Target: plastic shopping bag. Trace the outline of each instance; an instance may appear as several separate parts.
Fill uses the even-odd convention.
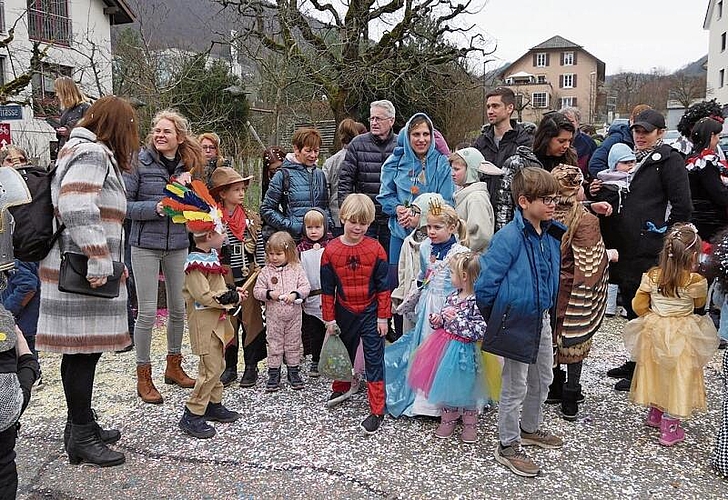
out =
[[[319,364],[319,370],[321,374],[334,380],[347,381],[351,381],[352,377],[352,364],[347,350],[344,344],[338,335],[327,335],[322,348]]]

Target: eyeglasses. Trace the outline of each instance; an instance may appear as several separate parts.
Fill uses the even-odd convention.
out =
[[[559,203],[561,198],[558,196],[546,196],[544,197],[539,197],[545,205],[555,205]]]
[[[217,147],[212,145],[206,145],[202,146],[202,149],[207,151],[208,150],[217,150]]]
[[[390,117],[385,117],[371,116],[368,120],[372,123],[384,122],[383,121],[389,120],[392,118]]]

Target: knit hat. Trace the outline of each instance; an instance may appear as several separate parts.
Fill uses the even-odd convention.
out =
[[[491,163],[486,161],[481,152],[477,149],[473,147],[462,148],[453,153],[460,156],[467,165],[467,172],[465,184],[470,184],[480,180],[479,173],[482,173],[488,175],[499,175],[503,174],[503,170],[502,170]]]
[[[564,197],[568,198],[577,194],[582,186],[584,180],[582,171],[579,167],[565,164],[560,164],[554,168],[551,173],[558,183],[559,185],[559,194]]]
[[[427,223],[427,218],[426,216],[429,209],[431,203],[435,200],[441,204],[445,204],[445,201],[441,194],[437,193],[423,193],[416,198],[411,204],[419,210],[420,214],[419,224],[418,228],[424,227]]]
[[[165,212],[176,223],[186,224],[188,230],[194,234],[203,234],[213,230],[221,234],[226,234],[222,221],[222,214],[220,210],[203,182],[198,180],[193,180],[190,184],[184,185],[176,181],[166,185],[164,192],[167,196],[161,201]]]
[[[634,153],[631,148],[627,145],[623,143],[617,143],[612,146],[609,151],[607,164],[608,163],[609,170],[615,170],[617,164],[621,162],[628,161],[635,161],[636,157]]]
[[[225,187],[242,182],[249,182],[253,179],[252,175],[243,178],[235,169],[228,167],[218,167],[213,171],[210,182],[211,184],[210,193],[214,198]]]

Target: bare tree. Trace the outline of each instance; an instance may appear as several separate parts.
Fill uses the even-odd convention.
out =
[[[389,89],[406,86],[413,101],[432,99],[430,95],[423,95],[412,82],[416,83],[423,70],[461,61],[470,54],[487,53],[488,42],[475,26],[463,24],[465,17],[482,7],[474,0],[459,3],[454,0],[352,0],[343,4],[320,0],[215,0],[225,8],[235,9],[243,19],[237,37],[245,41],[250,56],[258,62],[265,53],[259,49],[283,55],[300,69],[308,84],[318,87],[325,98],[337,122],[348,116],[357,116],[372,94],[388,95]],[[381,36],[375,41],[374,32],[381,32]],[[258,41],[260,45],[249,43],[251,38]]]
[[[671,98],[680,102],[683,107],[687,108],[697,99],[706,97],[706,75],[703,74],[699,76],[689,75],[684,71],[679,71],[672,76],[672,82],[670,92]]]

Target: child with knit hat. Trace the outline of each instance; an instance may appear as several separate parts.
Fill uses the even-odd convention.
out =
[[[501,175],[503,171],[491,163],[485,161],[484,157],[476,148],[468,147],[457,151],[449,156],[453,180],[456,186],[454,197],[456,210],[460,218],[466,221],[467,231],[470,249],[475,252],[482,252],[487,248],[494,231],[494,215],[487,183],[480,181],[480,174],[491,175]]]
[[[193,353],[199,356],[198,376],[192,393],[186,403],[179,426],[186,433],[200,439],[213,437],[217,432],[206,421],[232,422],[240,418],[241,414],[229,410],[221,404],[223,387],[220,378],[225,367],[223,355],[224,347],[233,337],[233,330],[227,312],[244,301],[248,294],[241,288],[229,288],[225,282],[225,271],[217,255],[226,237],[221,212],[204,184],[198,180],[193,180],[191,184],[183,185],[176,182],[167,185],[165,192],[168,196],[162,202],[164,210],[175,223],[184,223],[193,235],[195,247],[188,255],[184,268],[185,275],[183,291],[188,319],[190,342]]]

